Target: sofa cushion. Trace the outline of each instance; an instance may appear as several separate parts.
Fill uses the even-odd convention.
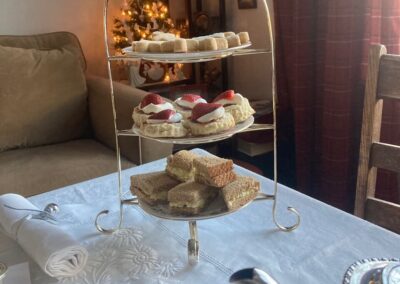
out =
[[[32,35],[0,35],[0,46],[16,47],[28,49],[57,49],[64,48],[74,53],[79,59],[81,65],[84,70],[86,70],[86,63],[84,55],[79,41],[75,34],[68,32],[63,31],[59,32],[55,32],[42,34]]]
[[[82,139],[64,143],[26,149],[21,149],[6,151],[0,154],[0,195],[8,192],[12,192],[28,196],[34,195],[65,186],[111,173],[117,171],[117,166],[115,152],[99,143],[94,140],[86,139]],[[122,167],[127,168],[135,165],[122,158]]]
[[[84,73],[76,54],[66,48],[46,50],[29,49],[0,46],[0,151],[14,148],[49,144],[66,141],[82,137],[88,129],[87,101],[87,91]]]

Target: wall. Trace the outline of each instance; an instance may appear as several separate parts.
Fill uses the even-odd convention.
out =
[[[6,34],[19,35],[43,33],[58,31],[69,31],[75,33],[80,40],[88,63],[88,73],[104,76],[106,75],[106,70],[105,53],[102,26],[102,13],[103,1],[99,0],[4,0],[0,0],[0,34]]]
[[[253,99],[266,99],[271,98],[271,91],[272,87],[271,78],[271,54],[262,54],[260,55],[254,55],[235,57],[229,59],[229,76],[230,86],[247,97]],[[246,9],[238,10],[237,0],[229,0],[229,5],[227,5],[227,24],[228,28],[236,32],[245,31],[249,32],[252,43],[252,48],[270,48],[268,28],[266,20],[266,12],[265,5],[263,0],[258,0],[258,9]],[[268,0],[271,16],[273,13],[272,0]]]

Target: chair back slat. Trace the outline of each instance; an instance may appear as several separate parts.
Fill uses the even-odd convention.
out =
[[[400,146],[388,144],[378,142],[372,143],[371,151],[370,166],[384,169],[400,173]]]
[[[366,199],[365,215],[365,219],[376,224],[380,226],[391,230],[399,234],[400,234],[400,205],[371,197]]]
[[[398,55],[386,54],[381,57],[379,71],[378,91],[377,93],[380,98],[387,98],[400,99],[400,56]]]

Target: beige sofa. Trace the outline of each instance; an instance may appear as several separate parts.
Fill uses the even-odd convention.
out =
[[[29,36],[0,36],[0,193],[14,192],[26,196],[30,196],[111,173],[117,170],[112,110],[108,79],[86,76],[84,72],[86,64],[79,42],[75,35],[65,32]],[[118,129],[129,129],[132,124],[131,114],[134,106],[138,104],[146,92],[115,82],[115,91]],[[124,157],[122,161],[123,168],[131,167],[139,163],[138,138],[124,137],[120,140],[121,150]],[[142,143],[143,163],[166,156],[172,152],[172,145],[162,144],[144,139]]]

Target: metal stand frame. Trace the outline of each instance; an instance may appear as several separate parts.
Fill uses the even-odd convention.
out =
[[[277,219],[277,195],[278,191],[277,172],[277,138],[276,115],[276,102],[277,98],[276,85],[275,62],[275,54],[274,43],[271,20],[268,4],[264,0],[266,11],[269,36],[271,48],[270,50],[262,49],[247,49],[234,52],[231,56],[238,56],[254,54],[271,54],[272,60],[272,93],[273,115],[273,124],[255,124],[242,132],[251,131],[255,131],[273,129],[274,157],[274,195],[269,195],[261,192],[254,201],[273,200],[272,213],[273,221],[279,230],[287,232],[295,230],[300,224],[300,215],[296,209],[292,207],[287,207],[287,210],[296,216],[296,222],[290,226],[285,226],[279,223]],[[116,153],[118,169],[118,190],[120,202],[120,213],[118,227],[111,229],[107,229],[100,226],[99,221],[100,217],[109,213],[108,209],[100,212],[96,217],[95,224],[98,231],[105,234],[111,234],[120,229],[123,223],[123,213],[124,205],[139,205],[137,197],[130,199],[123,199],[121,171],[121,159],[119,143],[119,136],[125,136],[138,137],[139,141],[139,155],[140,164],[142,164],[142,152],[141,137],[128,130],[118,130],[116,119],[116,112],[113,81],[112,77],[111,62],[117,60],[133,60],[126,56],[111,56],[108,44],[108,25],[107,21],[109,0],[104,0],[103,20],[104,28],[104,37],[106,50],[108,74],[110,82],[110,91],[113,113],[116,148]],[[199,245],[196,221],[188,221],[189,225],[190,238],[188,241],[188,260],[190,264],[196,264],[199,260]]]

